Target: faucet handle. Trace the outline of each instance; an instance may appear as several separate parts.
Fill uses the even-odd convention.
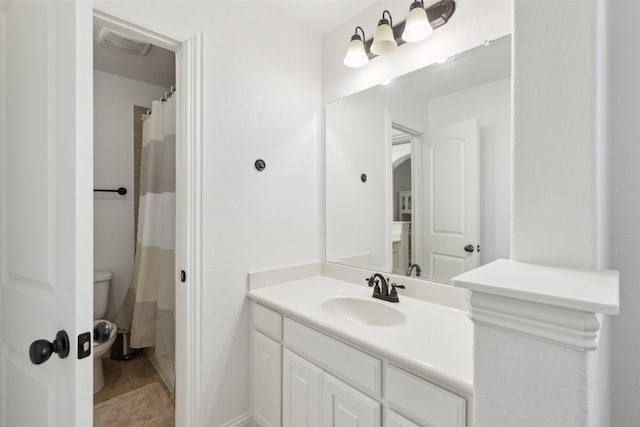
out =
[[[391,283],[391,290],[389,294],[389,297],[396,302],[398,301],[398,296],[396,288],[405,289],[405,286],[403,285],[396,285],[395,283]]]

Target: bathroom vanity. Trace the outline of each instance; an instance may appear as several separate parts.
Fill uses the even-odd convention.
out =
[[[252,395],[253,423],[263,427],[299,427],[303,426],[346,427],[404,427],[413,426],[462,427],[471,425],[472,373],[472,325],[465,311],[401,295],[399,304],[373,299],[362,274],[362,285],[321,275],[317,275],[250,290],[249,295],[252,301]]]

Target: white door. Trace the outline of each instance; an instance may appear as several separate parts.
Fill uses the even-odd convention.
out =
[[[478,266],[479,260],[478,248],[479,242],[479,209],[478,130],[476,118],[424,133],[421,140],[414,145],[418,153],[414,168],[417,174],[413,182],[419,184],[415,191],[414,202],[416,228],[416,255],[424,276],[439,281],[448,281],[454,276]]]
[[[372,399],[348,385],[326,373],[323,373],[323,413],[322,418],[324,427],[380,427],[381,423],[381,408],[380,403]]]
[[[253,412],[253,418],[257,425],[261,427],[277,427],[281,426],[281,386],[282,348],[281,344],[266,336],[259,332],[254,330],[253,345]]]
[[[322,370],[304,359],[285,349],[283,356],[283,427],[321,427],[321,401],[322,379]]]
[[[1,237],[2,244],[0,300],[1,304],[0,345],[1,390],[0,424],[5,427],[76,427],[92,425],[92,356],[79,359],[78,335],[92,332],[93,207],[92,202],[92,14],[90,2],[1,2],[2,112]],[[38,339],[54,340],[58,331],[66,331],[69,339],[69,354],[64,359],[54,352],[46,362],[36,365],[30,361],[29,346]],[[61,351],[61,341],[55,350]]]

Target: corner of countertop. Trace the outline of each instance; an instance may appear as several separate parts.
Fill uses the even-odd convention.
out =
[[[453,286],[485,294],[545,304],[558,307],[612,315],[619,314],[619,273],[613,270],[583,270],[525,263],[506,259],[500,259],[466,272],[453,278]]]
[[[309,277],[321,275],[321,261],[314,261],[312,262],[292,265],[257,271],[252,271],[248,273],[248,291],[262,288],[273,285],[290,281],[303,279]]]

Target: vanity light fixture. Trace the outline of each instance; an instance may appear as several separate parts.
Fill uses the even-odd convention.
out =
[[[352,36],[345,56],[343,62],[347,67],[356,68],[366,65],[369,60],[369,58],[365,49],[364,42],[365,38],[364,31],[360,26],[356,26],[354,35]],[[362,38],[358,33],[359,29],[362,33]]]
[[[397,47],[403,44],[418,42],[428,37],[434,30],[447,23],[456,10],[455,0],[441,0],[428,7],[424,8],[424,0],[413,0],[406,20],[393,26],[391,14],[388,10],[384,10],[375,32],[373,39],[365,40],[364,31],[360,26],[356,27],[356,33],[352,36],[343,62],[347,66],[353,68],[364,66],[368,61],[376,56],[387,55],[395,51]],[[362,38],[358,32],[358,28],[362,34]]]
[[[387,10],[383,10],[382,19],[379,20],[374,36],[373,42],[371,45],[371,52],[374,54],[379,56],[386,55],[393,53],[398,46],[394,34],[391,13]],[[388,15],[388,19],[384,18],[386,13]]]
[[[411,4],[409,13],[405,21],[404,30],[402,34],[402,39],[408,43],[415,43],[424,40],[432,34],[433,30],[428,19],[423,0],[416,0]]]

